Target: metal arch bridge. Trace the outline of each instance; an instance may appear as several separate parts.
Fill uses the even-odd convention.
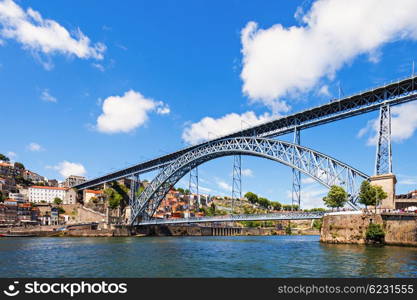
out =
[[[189,218],[167,219],[156,219],[146,220],[139,223],[139,225],[170,225],[177,224],[200,223],[228,222],[251,221],[268,221],[291,220],[310,220],[319,219],[323,217],[325,213],[323,212],[302,212],[300,213],[296,212],[279,213],[259,214],[228,215],[223,216],[201,217]]]
[[[413,76],[392,83],[371,89],[343,98],[334,100],[319,106],[314,107],[310,109],[285,116],[254,126],[236,132],[201,144],[192,146],[152,159],[134,165],[90,180],[74,187],[79,190],[93,187],[133,175],[146,173],[163,167],[190,151],[197,148],[222,139],[243,136],[275,137],[308,128],[374,111],[380,109],[400,104],[416,100],[417,98],[417,76]],[[380,140],[378,146],[381,150],[377,155],[377,165],[381,163],[381,159],[389,162],[391,154],[388,145],[390,142],[386,138],[390,136],[390,132],[380,130]],[[377,174],[383,174],[385,170],[380,171],[377,166]],[[388,118],[390,118],[389,113],[388,109]]]
[[[353,206],[355,206],[360,183],[364,180],[369,178],[369,176],[350,166],[322,153],[313,150],[299,145],[282,141],[272,139],[249,137],[235,137],[210,142],[189,151],[165,167],[161,171],[144,190],[138,197],[133,196],[130,200],[131,210],[131,215],[130,224],[135,225],[142,224],[143,221],[147,221],[152,217],[162,200],[168,192],[171,187],[175,185],[182,177],[192,169],[210,160],[224,156],[237,155],[248,155],[261,157],[279,162],[303,173],[311,177],[328,188],[333,185],[343,186],[350,196],[349,203]]]

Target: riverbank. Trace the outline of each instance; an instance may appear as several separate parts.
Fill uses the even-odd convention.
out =
[[[251,227],[233,226],[233,224],[228,224],[228,226],[200,226],[178,225],[159,225],[145,226],[136,228],[132,228],[128,226],[110,226],[110,228],[104,228],[100,226],[96,229],[84,228],[80,228],[76,230],[58,230],[61,226],[40,226],[22,227],[0,228],[0,235],[46,237],[118,237],[141,236],[232,236],[259,236],[282,235],[319,235],[320,231],[309,226],[293,227],[288,231],[287,227],[282,226],[268,227]]]
[[[131,228],[126,226],[120,226],[112,228],[106,229],[101,228],[95,229],[84,228],[73,230],[57,230],[63,226],[29,226],[27,227],[20,227],[4,228],[0,228],[0,235],[14,237],[12,236],[23,237],[25,236],[30,237],[126,237],[133,236],[137,233],[131,230]]]
[[[349,212],[331,213],[324,216],[320,236],[320,241],[324,243],[339,244],[372,244],[376,243],[388,245],[405,246],[410,246],[417,247],[417,214],[384,213],[360,212]],[[376,241],[369,233],[370,225],[381,230],[380,236],[381,240]]]

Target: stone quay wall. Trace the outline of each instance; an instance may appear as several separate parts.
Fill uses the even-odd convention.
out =
[[[385,244],[389,245],[412,246],[417,246],[417,214],[396,214],[384,213],[380,214],[357,212],[350,212],[346,213],[335,213],[324,216],[321,231],[320,241],[326,243],[364,244],[367,244],[366,235],[366,231],[370,223],[381,224],[385,234]]]

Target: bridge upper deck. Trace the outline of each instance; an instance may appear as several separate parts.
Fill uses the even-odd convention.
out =
[[[416,100],[417,96],[417,75],[395,82],[340,99],[331,101],[322,105],[300,112],[282,117],[276,118],[267,122],[214,139],[204,143],[184,148],[172,153],[149,160],[105,175],[75,186],[78,189],[83,189],[95,186],[129,176],[138,173],[145,173],[156,169],[166,165],[182,155],[196,148],[208,143],[226,138],[244,136],[274,137],[289,133],[293,131],[295,127],[303,129],[354,116],[376,110],[384,103],[389,103],[395,105],[411,101]]]

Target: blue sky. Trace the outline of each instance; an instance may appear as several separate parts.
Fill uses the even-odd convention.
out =
[[[13,1],[0,1],[0,75],[2,130],[0,153],[9,153],[13,160],[22,162],[30,169],[49,178],[63,179],[65,174],[78,173],[91,178],[177,149],[215,135],[221,129],[225,131],[247,126],[277,115],[284,115],[326,102],[338,96],[339,83],[346,95],[410,75],[412,71],[412,61],[417,59],[417,20],[406,11],[415,11],[415,2],[403,0],[402,6],[409,9],[397,11],[389,1],[379,1],[374,13],[375,0],[359,1],[231,1],[93,1]],[[302,144],[330,155],[369,174],[373,173],[375,154],[373,121],[377,112],[306,130],[301,133]],[[399,179],[397,192],[406,192],[417,187],[417,172],[413,157],[416,148],[417,106],[413,104],[396,108],[393,121],[393,168]],[[291,170],[284,166],[257,158],[243,157],[242,162],[244,171],[243,188],[284,203],[290,202]],[[229,195],[233,157],[226,157],[200,166],[200,180],[203,191]],[[304,207],[319,206],[324,189],[304,178]],[[179,183],[185,186],[188,177]]]

